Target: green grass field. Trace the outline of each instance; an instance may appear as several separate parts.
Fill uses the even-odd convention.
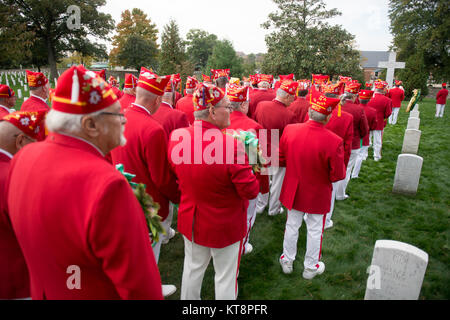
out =
[[[306,229],[304,223],[300,231],[297,259],[294,264],[294,272],[288,276],[283,273],[278,262],[281,253],[286,219],[286,214],[270,217],[265,212],[257,217],[250,239],[255,250],[242,258],[239,277],[239,300],[294,300],[363,299],[368,275],[366,271],[371,262],[375,242],[379,239],[397,240],[416,246],[429,254],[429,262],[421,292],[420,299],[450,299],[449,245],[450,171],[448,163],[450,159],[450,132],[448,124],[450,109],[446,110],[445,118],[434,119],[435,103],[433,99],[426,99],[420,103],[422,137],[418,154],[424,158],[419,190],[415,197],[396,195],[391,193],[395,172],[397,158],[401,151],[408,115],[405,111],[406,101],[400,112],[397,126],[386,126],[383,145],[383,159],[379,162],[374,162],[369,148],[369,159],[364,162],[358,179],[350,181],[347,192],[351,197],[344,201],[338,201],[333,215],[334,227],[324,232],[322,261],[326,264],[326,272],[310,281],[302,279],[303,261],[306,245]],[[177,285],[178,291],[168,299],[179,299],[183,267],[184,251],[182,236],[178,233],[170,242],[162,247],[159,266],[163,283]],[[202,299],[214,299],[214,273],[211,261],[205,275],[202,291]],[[20,108],[23,99],[17,99],[16,109]],[[19,86],[13,86],[17,96]],[[22,86],[22,93],[28,97],[30,92],[24,92]],[[177,227],[175,215],[173,226]]]
[[[434,119],[435,105],[431,98],[420,103],[420,128],[422,132],[419,154],[424,160],[418,193],[415,197],[396,195],[391,192],[395,173],[397,158],[401,151],[408,115],[405,111],[406,102],[401,110],[397,126],[388,125],[385,130],[383,146],[383,160],[374,163],[370,148],[368,160],[364,162],[358,179],[351,180],[347,192],[351,197],[344,201],[338,201],[333,215],[334,227],[324,232],[322,261],[326,264],[326,272],[310,281],[302,279],[304,257],[306,245],[306,225],[302,225],[300,232],[297,259],[294,263],[294,272],[288,276],[283,273],[278,262],[281,253],[286,219],[286,214],[270,217],[265,212],[257,217],[250,238],[254,251],[242,258],[239,277],[239,300],[263,300],[329,300],[333,299],[360,300],[364,298],[367,278],[367,269],[371,262],[375,242],[379,239],[386,239],[406,242],[429,253],[429,261],[419,299],[450,299],[449,246],[450,169],[448,163],[450,157],[448,119],[448,112],[440,119]],[[182,236],[178,232],[174,239],[162,247],[159,266],[163,283],[177,285],[178,291],[168,299],[179,299],[184,255]],[[205,275],[202,290],[202,299],[214,299],[214,271],[211,262]],[[176,216],[173,223],[176,227]]]

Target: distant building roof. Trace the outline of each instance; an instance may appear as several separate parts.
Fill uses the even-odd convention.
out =
[[[389,57],[389,52],[387,51],[360,51],[361,57],[361,64],[362,68],[378,68],[378,63],[382,61],[388,61]]]

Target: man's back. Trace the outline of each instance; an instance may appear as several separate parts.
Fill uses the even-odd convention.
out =
[[[95,147],[79,139],[57,134],[51,134],[46,141],[29,145],[22,149],[12,161],[8,195],[8,204],[12,223],[17,235],[30,271],[32,299],[162,299],[160,278],[148,236],[148,232],[143,212],[128,183],[103,157]],[[68,277],[77,272],[80,278],[80,288],[73,288],[75,280]]]
[[[50,110],[50,109],[46,102],[45,102],[39,98],[32,95],[21,105],[20,111],[33,111],[46,110],[46,111]]]
[[[187,115],[189,123],[190,124],[192,125],[194,123],[195,119],[193,114],[194,112],[193,95],[191,94],[187,94],[187,95],[179,100],[176,104],[176,105],[175,109],[179,110],[183,112]]]
[[[448,94],[448,90],[444,88],[442,88],[437,94],[436,98],[436,102],[437,104],[441,104],[445,105],[446,103],[447,98]]]
[[[401,103],[404,99],[405,98],[404,91],[396,86],[389,91],[389,97],[392,101],[393,108],[399,108],[401,107]]]
[[[367,106],[374,108],[377,112],[377,126],[376,130],[383,130],[386,124],[386,119],[391,115],[392,111],[392,100],[384,95],[379,93],[375,93],[372,99],[368,102]]]
[[[310,104],[309,103],[305,98],[306,97],[298,97],[291,105],[286,108],[291,111],[295,116],[295,122],[300,123],[306,122],[308,118],[307,115]]]
[[[124,93],[120,99],[119,100],[119,101],[121,105],[121,113],[124,113],[129,106],[133,103],[135,102],[136,96],[131,95],[127,93]]]
[[[325,126],[326,129],[330,130],[343,139],[344,153],[344,161],[346,167],[348,164],[352,148],[353,140],[353,116],[349,113],[341,110],[341,115],[339,118],[337,108],[335,108],[332,113],[332,115],[329,121]]]
[[[153,116],[153,118],[161,124],[166,133],[167,140],[169,138],[170,134],[173,130],[189,126],[189,122],[186,114],[179,110],[174,109],[169,105],[163,102]]]
[[[359,149],[362,137],[366,136],[369,131],[369,128],[366,116],[362,105],[358,105],[348,101],[342,106],[342,110],[349,113],[353,115],[353,136],[352,149]]]
[[[268,89],[267,90],[261,89],[254,89],[250,94],[249,98],[250,98],[249,108],[248,113],[248,117],[255,119],[255,114],[257,106],[261,101],[272,101],[276,96],[274,92],[272,90]]]

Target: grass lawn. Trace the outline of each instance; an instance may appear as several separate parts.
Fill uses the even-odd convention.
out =
[[[424,160],[418,193],[415,197],[396,195],[391,192],[395,173],[397,158],[401,151],[408,115],[405,111],[406,101],[400,112],[397,126],[388,125],[385,130],[383,146],[383,160],[374,163],[370,148],[368,160],[364,162],[358,179],[352,179],[346,191],[351,197],[344,201],[337,201],[333,217],[334,227],[324,232],[322,261],[326,264],[326,272],[310,281],[302,279],[303,261],[306,245],[306,225],[301,225],[297,258],[294,264],[294,272],[288,276],[283,273],[278,262],[281,253],[286,219],[286,214],[270,217],[265,212],[257,217],[250,238],[254,251],[242,258],[239,277],[239,300],[284,300],[299,299],[304,300],[363,299],[368,275],[366,271],[371,262],[375,242],[379,239],[386,239],[406,242],[429,253],[429,262],[419,299],[450,299],[449,246],[450,169],[448,163],[450,159],[450,131],[448,127],[448,112],[440,119],[434,119],[435,103],[431,98],[420,103],[421,128],[422,133],[419,154]],[[162,247],[159,266],[163,283],[177,285],[178,291],[169,299],[179,299],[184,255],[182,236],[178,232],[174,239]],[[205,276],[202,289],[202,299],[214,299],[214,273],[211,261]]]
[[[363,299],[368,275],[366,271],[371,262],[375,241],[381,238],[406,242],[429,253],[429,261],[421,292],[420,299],[450,299],[449,249],[450,167],[450,150],[449,109],[442,118],[435,120],[435,101],[427,98],[420,103],[420,128],[422,132],[419,154],[424,160],[418,193],[415,197],[396,195],[391,192],[395,173],[397,158],[401,151],[408,116],[405,112],[406,102],[400,112],[397,126],[388,125],[385,130],[383,146],[383,160],[374,163],[370,148],[368,160],[364,162],[359,177],[350,181],[347,191],[349,199],[337,202],[333,216],[334,227],[324,232],[322,261],[326,264],[326,272],[310,281],[302,279],[304,257],[306,245],[306,225],[302,225],[299,238],[297,259],[294,263],[294,272],[288,276],[283,273],[278,262],[281,253],[286,219],[286,214],[270,217],[265,212],[257,217],[250,238],[254,251],[242,258],[239,277],[239,300],[286,300],[299,299],[304,300]],[[183,237],[178,233],[170,242],[162,247],[159,266],[163,284],[176,284],[178,291],[168,299],[179,299],[184,255]],[[214,273],[211,261],[205,275],[202,291],[202,299],[214,299]],[[19,109],[23,99],[18,99],[15,107]],[[12,87],[18,95],[19,85]],[[29,91],[25,92],[21,87],[23,95],[29,96]],[[175,215],[173,226],[177,227]]]

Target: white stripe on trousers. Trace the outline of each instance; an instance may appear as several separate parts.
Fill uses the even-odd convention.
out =
[[[326,218],[326,214],[307,214],[307,217],[305,221],[307,230],[307,235],[306,250],[304,262],[304,267],[310,269],[316,269],[316,266],[320,260],[321,256],[321,252],[324,226]],[[293,209],[288,211],[283,244],[283,258],[289,261],[294,261],[297,253],[297,246],[299,231],[303,221],[303,217],[305,213]]]
[[[254,199],[250,200],[249,201],[249,205],[247,211],[247,232],[245,238],[244,237],[243,248],[245,249],[246,244],[249,242],[249,238],[250,232],[254,224],[256,216],[256,208],[257,198]]]
[[[202,246],[190,241],[183,235],[185,247],[185,254],[183,271],[181,289],[181,300],[201,300],[201,289],[204,275],[212,256],[215,273],[215,296],[216,300],[233,300],[237,299],[237,280],[239,269],[239,265],[242,247],[242,241],[237,242],[224,248],[211,248]]]

